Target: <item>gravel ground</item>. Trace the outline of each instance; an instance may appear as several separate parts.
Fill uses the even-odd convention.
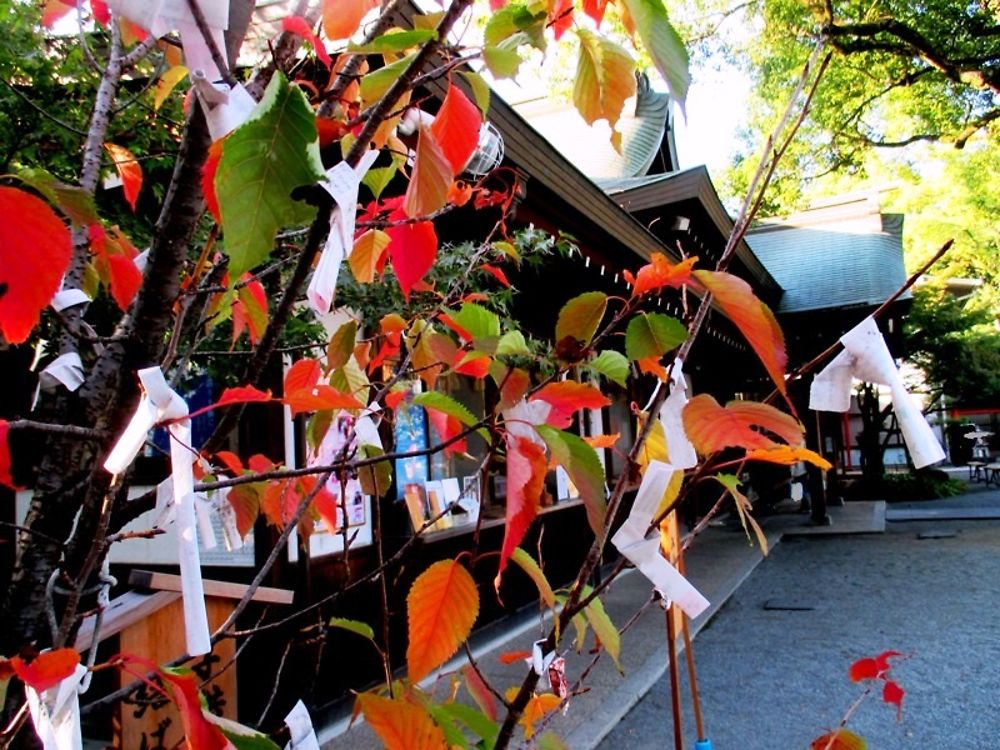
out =
[[[901,723],[878,691],[862,704],[848,725],[864,737],[872,750],[968,748],[972,750],[1000,750],[1000,534],[1000,521],[889,524],[889,534],[783,540],[694,642],[707,731],[717,750],[806,750],[812,740],[837,723],[862,690],[846,678],[852,661],[891,649],[911,655],[893,671],[906,692]],[[664,676],[601,743],[599,750],[636,750],[673,748],[668,681]],[[953,538],[917,539],[918,531],[957,531]],[[687,747],[694,746],[694,727],[689,708],[685,720]]]

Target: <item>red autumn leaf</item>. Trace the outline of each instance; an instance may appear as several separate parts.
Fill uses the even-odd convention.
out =
[[[489,369],[492,362],[492,357],[485,355],[471,355],[459,352],[459,361],[453,366],[454,372],[479,379],[486,377],[489,373]]]
[[[430,128],[431,132],[451,166],[453,176],[459,174],[468,162],[477,147],[482,123],[482,116],[477,106],[469,100],[462,90],[450,82],[448,92]]]
[[[385,402],[387,407],[393,410],[398,409],[400,404],[407,395],[408,391],[394,391],[396,392],[391,392],[385,396]]]
[[[511,283],[502,269],[496,266],[487,264],[480,267],[484,271],[485,271],[493,276],[502,284],[507,288],[511,288]]]
[[[44,652],[35,657],[32,661],[28,662],[19,657],[14,657],[10,660],[10,664],[21,681],[30,686],[39,693],[56,685],[64,679],[73,674],[80,660],[80,654],[72,648],[63,648]]]
[[[366,13],[377,5],[373,0],[323,0],[323,23],[326,36],[331,40],[339,40],[349,38],[357,31],[362,20]]]
[[[443,442],[452,438],[462,432],[463,426],[457,418],[432,408],[426,408],[428,418],[436,433],[439,441]],[[464,453],[468,450],[467,442],[464,438],[454,442],[443,449],[446,454]]]
[[[685,431],[697,451],[702,455],[708,455],[728,447],[744,448],[748,450],[773,448],[779,444],[760,430],[765,430],[776,435],[790,445],[799,446],[803,441],[803,429],[801,424],[792,417],[766,404],[748,401],[731,401],[724,408],[709,394],[699,394],[691,399],[685,407],[682,415]]]
[[[507,4],[506,0],[490,0],[490,7],[492,11],[496,11],[502,9]]]
[[[160,670],[161,677],[169,684],[180,714],[182,727],[189,750],[230,750],[233,746],[218,727],[205,718],[202,708],[195,675],[186,671],[180,673],[169,670]]]
[[[144,41],[149,37],[149,32],[125,17],[119,15],[119,25],[122,35],[122,40],[126,47]]]
[[[469,664],[462,668],[462,672],[468,691],[485,715],[492,721],[496,722],[498,714],[495,697],[480,675],[478,671]]]
[[[415,702],[402,697],[396,698],[385,698],[372,693],[360,693],[357,699],[357,707],[387,750],[444,750],[448,747],[443,731],[433,720],[426,710]]]
[[[225,497],[234,512],[237,530],[241,538],[245,537],[253,528],[260,513],[260,495],[261,485],[256,483],[233,486]]]
[[[310,389],[318,383],[322,373],[322,368],[318,360],[312,359],[301,359],[294,363],[284,377],[284,391],[286,395],[290,392],[306,389]]]
[[[329,532],[333,533],[339,530],[339,526],[337,522],[337,514],[338,506],[337,499],[325,486],[317,492],[312,502],[321,519]]]
[[[695,278],[713,295],[714,299],[751,345],[780,392],[787,396],[784,374],[787,363],[787,355],[783,333],[770,308],[757,298],[749,284],[740,278],[727,273],[701,270],[694,273]]]
[[[479,594],[472,576],[457,560],[442,560],[431,565],[415,580],[407,596],[408,644],[406,657],[409,679],[415,684],[452,656],[469,636],[479,612]]]
[[[304,412],[332,409],[363,409],[365,405],[352,395],[341,392],[329,385],[320,384],[309,388],[305,388],[285,393],[283,401],[291,409],[292,417]]]
[[[268,391],[266,392],[249,385],[247,386],[232,387],[224,390],[216,404],[218,406],[236,403],[263,402],[267,402],[273,400],[272,394]]]
[[[15,491],[21,489],[14,482],[12,475],[12,464],[9,446],[9,425],[8,421],[4,419],[0,419],[0,485],[3,485]]]
[[[112,160],[118,174],[121,179],[125,198],[134,213],[136,209],[136,203],[142,186],[143,176],[141,167],[135,157],[127,148],[111,143],[105,143],[104,146]]]
[[[295,514],[302,497],[297,490],[296,480],[273,480],[266,485],[260,500],[260,510],[270,524],[282,531]]]
[[[879,677],[882,671],[874,658],[864,658],[856,661],[852,664],[849,670],[849,677],[851,681],[856,683],[868,679],[875,679]]]
[[[512,652],[506,652],[499,655],[498,660],[501,664],[507,665],[532,659],[532,653],[528,651],[514,651]]]
[[[549,23],[553,28],[555,39],[559,40],[564,33],[573,25],[573,0],[556,0],[549,14]]]
[[[289,32],[297,35],[308,41],[312,46],[316,53],[318,59],[320,60],[327,70],[331,70],[332,60],[323,43],[313,31],[308,22],[303,18],[299,16],[292,16],[282,19],[282,27],[283,31]]]
[[[118,307],[123,311],[127,311],[135,297],[142,283],[142,274],[133,260],[121,255],[112,255],[107,258],[110,281],[110,292]]]
[[[446,313],[440,313],[439,318],[444,325],[456,333],[462,341],[467,343],[471,341],[473,337],[470,332],[455,321],[454,318]]]
[[[583,12],[592,19],[598,27],[601,25],[607,6],[609,0],[583,0]]]
[[[438,141],[431,130],[420,126],[409,184],[405,193],[402,208],[406,216],[410,218],[425,217],[442,208],[447,201],[447,196],[454,174],[443,144]]]
[[[671,263],[663,253],[654,252],[651,256],[651,262],[640,269],[634,277],[628,270],[623,273],[625,280],[633,287],[632,296],[637,297],[649,292],[667,287],[678,288],[689,282],[694,264],[698,261],[697,257],[688,258],[676,265]]]
[[[894,680],[886,680],[883,690],[883,701],[887,704],[895,705],[897,709],[897,720],[901,720],[902,716],[902,703],[905,696],[905,691]]]
[[[875,657],[875,660],[881,672],[885,672],[889,670],[890,667],[889,660],[893,658],[904,657],[904,654],[898,651],[892,650],[888,650]]]
[[[237,289],[237,297],[232,306],[233,332],[234,345],[245,329],[248,333],[251,345],[255,345],[261,340],[268,323],[268,304],[265,290],[260,281],[256,279],[251,280],[249,274],[244,274],[244,279],[247,283]]]
[[[840,728],[818,738],[812,742],[810,746],[811,750],[867,750],[867,745],[863,739],[855,733],[845,728]]]
[[[63,0],[45,0],[42,17],[42,23],[45,28],[50,28],[70,11],[75,8],[75,3]]]
[[[391,240],[387,250],[395,273],[405,298],[409,300],[410,292],[417,283],[421,281],[434,264],[438,247],[438,240],[433,224],[428,220],[389,228],[386,231]],[[400,214],[395,218],[405,218]]]
[[[499,380],[501,394],[500,409],[505,410],[515,405],[525,396],[531,385],[530,375],[524,370],[520,368],[513,368],[505,373]]]
[[[253,454],[248,460],[247,464],[250,470],[256,474],[258,474],[274,470],[276,468],[274,463],[264,455],[260,454]]]
[[[59,289],[63,275],[68,268],[71,256],[71,241],[69,231],[54,211],[42,200],[21,190],[0,186],[0,331],[9,344],[18,344],[24,342],[38,322],[41,312]]]
[[[110,21],[110,11],[105,1],[103,0],[90,0],[91,11],[95,21],[102,26],[107,26]]]
[[[202,169],[201,185],[206,205],[210,213],[217,223],[221,225],[221,213],[215,187],[215,177],[222,154],[222,147],[224,139],[220,139],[211,144]]]
[[[539,510],[547,466],[545,449],[530,439],[508,435],[506,464],[507,486],[505,531],[501,550],[499,568],[494,584],[498,589],[502,575],[515,548],[519,546]]]
[[[242,462],[236,454],[230,451],[223,450],[216,453],[215,456],[234,476],[239,476],[246,472]]]
[[[547,384],[532,396],[530,400],[541,400],[547,402],[552,407],[547,418],[546,423],[562,430],[570,426],[574,412],[583,409],[599,409],[610,404],[610,400],[601,393],[595,386],[570,380]]]

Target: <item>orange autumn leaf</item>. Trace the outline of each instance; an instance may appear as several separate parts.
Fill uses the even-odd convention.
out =
[[[761,448],[750,450],[745,457],[749,460],[761,461],[789,466],[802,461],[810,463],[823,470],[829,470],[832,466],[829,461],[810,449],[786,445],[780,445],[772,448]]]
[[[665,382],[667,378],[667,372],[665,367],[662,363],[660,357],[655,356],[636,360],[636,364],[642,373],[652,375]]]
[[[360,693],[357,699],[357,707],[387,750],[448,750],[443,730],[435,724],[432,718],[425,709],[415,703],[404,698],[385,698],[372,693]]]
[[[482,711],[491,721],[495,722],[499,719],[495,697],[477,670],[469,664],[462,668],[462,673],[468,691]]]
[[[544,481],[548,466],[544,448],[531,440],[513,435],[508,435],[506,469],[507,482],[506,519],[498,572],[494,582],[494,587],[499,588],[501,577],[513,552],[520,544],[539,511],[542,494],[544,490]]]
[[[736,276],[726,273],[702,270],[693,272],[695,277],[713,297],[715,301],[748,341],[774,382],[780,393],[787,396],[785,381],[785,370],[788,360],[783,333],[771,309],[757,297],[748,283]]]
[[[545,693],[531,697],[519,722],[524,726],[524,735],[526,740],[530,740],[533,736],[535,731],[534,725],[543,719],[545,715],[555,710],[562,702],[562,698],[554,693]]]
[[[482,117],[477,106],[469,100],[462,90],[450,82],[448,91],[431,125],[430,129],[452,169],[453,176],[459,174],[468,162],[478,145]]]
[[[628,270],[623,273],[625,280],[633,286],[632,297],[638,297],[648,292],[668,287],[677,288],[689,282],[694,264],[698,261],[697,257],[688,258],[677,264],[672,264],[663,253],[654,252],[651,256],[651,262],[640,269],[634,277]]]
[[[407,217],[414,218],[426,216],[443,207],[446,203],[453,176],[450,162],[442,144],[437,139],[431,130],[420,126],[410,179],[403,201],[402,208]]]
[[[366,13],[377,4],[371,0],[323,0],[322,16],[325,34],[332,41],[350,38],[357,31]]]
[[[839,728],[833,732],[827,733],[813,741],[811,745],[811,750],[867,750],[867,744],[862,737],[851,731],[845,728]]]
[[[221,214],[218,199],[215,188],[215,177],[222,154],[223,138],[211,143],[202,170],[201,185],[207,208],[217,223],[221,225]]]
[[[796,419],[766,404],[747,401],[730,401],[724,408],[709,394],[699,394],[691,399],[685,407],[682,415],[685,432],[700,455],[707,455],[729,447],[744,448],[748,450],[772,448],[781,445],[765,434],[762,429],[774,434],[790,445],[799,446],[803,443],[803,427]]]
[[[616,433],[611,435],[601,435],[586,437],[583,438],[585,442],[595,449],[601,449],[614,448],[620,437],[620,433]]]
[[[574,412],[583,409],[599,409],[610,404],[610,400],[595,386],[570,380],[549,383],[534,394],[530,400],[541,400],[547,402],[551,407],[546,423],[562,430],[570,426]]]
[[[333,409],[363,409],[365,405],[352,395],[339,391],[332,386],[319,383],[311,388],[305,388],[285,393],[284,402],[291,410],[293,417],[303,412]]]
[[[407,597],[408,633],[407,663],[410,680],[416,683],[452,656],[469,636],[479,612],[479,595],[474,581],[466,569],[456,560],[442,560],[428,567],[414,582]]]
[[[121,180],[125,198],[131,209],[135,213],[137,200],[142,186],[143,178],[142,170],[136,158],[127,148],[111,143],[105,143],[104,147],[111,158]]]
[[[38,692],[46,690],[56,685],[64,679],[73,674],[80,660],[80,654],[72,648],[62,648],[41,653],[32,660],[28,662],[17,656],[10,659],[10,665],[20,680]]]
[[[472,188],[467,182],[460,180],[452,182],[448,190],[446,198],[447,202],[458,207],[466,205],[472,196]]]
[[[506,652],[501,654],[497,657],[499,662],[505,665],[509,665],[515,663],[531,659],[532,655],[530,651],[514,651],[512,652]]]
[[[219,727],[207,720],[202,709],[196,678],[193,672],[182,672],[162,669],[159,674],[169,685],[179,712],[187,748],[191,750],[227,750],[232,746]]]

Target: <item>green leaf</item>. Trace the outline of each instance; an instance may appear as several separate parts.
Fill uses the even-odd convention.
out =
[[[390,152],[391,158],[391,165],[383,167],[376,167],[369,169],[362,179],[362,184],[367,186],[376,200],[378,200],[385,189],[399,171],[400,166],[405,163],[406,157],[403,153],[393,150]]]
[[[447,748],[469,748],[470,746],[461,729],[456,722],[455,718],[444,710],[444,706],[436,704],[428,700],[427,702],[422,701],[425,708],[433,719],[435,724],[440,727],[444,735]]]
[[[513,552],[510,559],[518,565],[533,581],[538,589],[541,599],[551,608],[555,608],[555,595],[541,568],[535,560],[524,550],[520,547],[516,547]]]
[[[360,367],[356,359],[352,356],[344,366],[333,371],[329,380],[330,385],[339,391],[352,394],[362,401],[367,402],[367,392],[370,382],[365,372]]]
[[[393,29],[380,36],[368,43],[363,45],[352,44],[348,45],[348,52],[352,53],[369,54],[399,52],[407,50],[437,38],[437,32],[433,29],[415,29],[403,31],[398,29]]]
[[[538,737],[536,744],[538,750],[569,750],[569,748],[562,739],[551,731],[547,731]]]
[[[471,335],[473,339],[498,338],[501,334],[500,319],[496,314],[481,306],[473,303],[465,303],[459,310],[451,315],[452,320]]]
[[[36,168],[25,168],[17,171],[17,176],[21,181],[35,190],[53,204],[74,223],[81,226],[100,222],[92,196],[79,186],[69,185],[60,181],[44,169]]]
[[[573,94],[574,104],[583,119],[590,125],[601,118],[607,120],[613,131],[612,141],[619,152],[621,137],[616,128],[626,100],[636,94],[635,63],[626,50],[619,45],[580,27],[577,31],[580,41],[579,55]]]
[[[372,464],[358,467],[358,478],[364,493],[381,499],[390,489],[392,480],[391,463],[388,459]],[[378,446],[363,444],[358,448],[362,458],[376,458],[384,455],[384,451]]]
[[[363,106],[369,106],[382,97],[411,63],[415,53],[411,53],[397,61],[396,61],[365,75],[360,82],[360,92]]]
[[[306,428],[306,436],[307,442],[311,450],[316,451],[321,444],[332,423],[333,413],[332,409],[316,411],[314,414],[307,419]]]
[[[472,92],[475,103],[485,120],[489,109],[491,91],[489,85],[482,76],[475,72],[471,71],[460,71],[459,75],[465,79],[468,83]]]
[[[222,733],[230,742],[236,750],[280,750],[279,746],[272,741],[268,736],[230,719],[212,714],[206,711],[204,715],[207,721],[218,726]]]
[[[556,325],[555,334],[557,342],[561,342],[564,338],[569,337],[579,342],[584,346],[589,345],[602,320],[607,308],[607,295],[601,292],[587,292],[568,301],[560,311]]]
[[[685,341],[687,337],[687,331],[681,322],[674,318],[660,313],[640,313],[629,322],[626,332],[626,354],[629,360],[640,360],[652,357],[659,358]]]
[[[485,741],[486,747],[494,747],[500,727],[481,711],[471,706],[459,703],[451,702],[438,706],[439,710],[463,724],[476,735]]]
[[[331,369],[337,369],[344,366],[353,355],[358,327],[357,321],[350,320],[339,327],[330,340],[327,350],[327,367]]]
[[[497,44],[485,46],[482,51],[483,59],[491,75],[499,79],[516,77],[523,59],[518,48],[529,41],[526,35],[520,33]]]
[[[349,631],[366,638],[374,642],[375,636],[373,629],[367,624],[363,622],[346,618],[334,617],[328,623],[329,626]]]
[[[595,597],[584,609],[584,613],[587,620],[604,647],[614,661],[620,673],[623,673],[619,658],[620,654],[620,634],[608,615],[599,597]],[[593,589],[585,585],[581,591],[581,598],[585,598],[591,594]]]
[[[325,175],[320,157],[314,113],[301,89],[290,85],[282,74],[278,73],[272,79],[250,119],[224,140],[215,183],[222,219],[226,251],[230,258],[229,278],[234,281],[267,258],[273,249],[276,233],[282,226],[307,221],[315,214],[315,208],[292,199],[290,194],[297,187],[313,184]]]
[[[554,460],[564,468],[579,491],[585,506],[589,523],[596,536],[600,537],[603,532],[606,512],[604,467],[601,463],[595,450],[579,436],[544,425],[534,427],[550,449]]]
[[[683,111],[690,80],[687,51],[681,38],[669,20],[666,10],[661,0],[623,0],[624,5],[632,19],[643,46],[650,54],[654,63],[666,82],[671,95],[680,105]]]
[[[520,331],[510,331],[499,338],[494,354],[499,355],[518,355],[529,356],[532,354],[523,335]]]
[[[465,426],[473,426],[477,421],[473,414],[463,405],[448,395],[437,391],[427,391],[414,396],[411,402],[426,408],[431,408],[455,418]]]
[[[624,387],[629,373],[628,361],[625,356],[618,352],[613,350],[606,350],[601,352],[592,360],[587,364],[595,371],[616,383]]]
[[[752,544],[750,533],[752,528],[763,555],[767,556],[769,548],[766,536],[759,524],[752,515],[753,506],[748,497],[739,490],[740,480],[736,475],[723,473],[713,477],[723,485],[732,497],[747,539]]]
[[[530,44],[543,51],[545,46],[544,29],[547,13],[543,11],[535,13],[528,9],[525,5],[511,3],[492,13],[484,31],[484,40],[487,46],[493,46],[516,37],[522,37],[520,43]]]

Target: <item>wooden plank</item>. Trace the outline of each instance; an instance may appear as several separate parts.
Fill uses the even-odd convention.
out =
[[[163,591],[147,592],[131,591],[112,600],[104,613],[99,639],[101,641],[118,633],[180,599],[180,593],[175,591]],[[79,630],[74,646],[79,652],[89,649],[93,643],[96,617],[92,615],[85,618]]]
[[[130,573],[129,584],[143,588],[179,592],[181,588],[181,577],[177,575],[143,570],[134,570]],[[241,600],[250,587],[246,585],[205,579],[203,584],[206,597],[217,597]],[[279,604],[291,604],[295,593],[290,590],[268,587],[259,587],[250,600],[257,602]]]

